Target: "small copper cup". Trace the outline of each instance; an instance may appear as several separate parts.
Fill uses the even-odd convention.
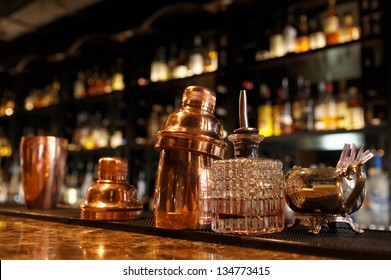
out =
[[[67,139],[53,136],[22,136],[19,149],[20,155],[21,176],[25,200],[25,207],[28,209],[51,209],[56,208],[61,187],[64,181],[67,153],[67,147],[68,143]]]

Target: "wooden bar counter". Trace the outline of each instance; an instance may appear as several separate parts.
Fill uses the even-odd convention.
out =
[[[279,233],[254,236],[247,236],[225,235],[215,233],[210,230],[198,231],[181,231],[158,229],[151,225],[151,217],[144,218],[137,221],[95,221],[81,220],[75,210],[60,209],[44,212],[26,210],[22,207],[10,208],[0,206],[0,259],[5,260],[155,260],[312,260],[335,259],[391,259],[391,232],[379,231],[374,232],[365,230],[363,234],[358,234],[347,228],[338,228],[337,232],[331,232],[327,229],[323,229],[318,235],[308,233],[306,228],[300,228]]]
[[[122,231],[66,224],[19,217],[12,217],[0,215],[0,259],[14,259],[29,260],[33,259],[52,260],[96,260],[100,259],[109,260],[117,259],[126,260],[144,259],[153,260],[210,260],[255,259],[328,259],[308,255],[296,254],[274,251],[215,244],[206,242],[190,241]]]

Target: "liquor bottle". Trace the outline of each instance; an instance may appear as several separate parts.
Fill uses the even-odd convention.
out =
[[[1,126],[0,127],[0,164],[2,159],[6,157],[11,156],[12,152],[11,144],[10,143]],[[1,164],[0,165],[0,203],[3,203],[7,202],[8,198],[8,193],[9,187],[7,182],[4,177],[5,173],[3,168]]]
[[[187,57],[185,48],[184,50],[183,48],[179,49],[178,57],[176,63],[177,63],[172,70],[172,75],[174,79],[178,79],[188,77],[189,73],[189,69],[186,62]]]
[[[283,40],[284,40],[285,52],[287,54],[291,53],[295,53],[296,49],[296,45],[297,29],[295,28],[294,19],[294,15],[292,11],[289,11],[288,14],[286,23],[282,30]]]
[[[202,47],[202,39],[200,35],[196,35],[194,38],[193,43],[193,49],[190,55],[189,56],[189,76],[202,74],[204,71],[205,66],[204,55]]]
[[[206,57],[205,62],[205,72],[213,72],[217,70],[218,68],[218,54],[216,45],[214,41],[215,40],[209,40],[207,47]]]
[[[297,79],[297,90],[292,100],[292,116],[294,128],[295,131],[303,131],[305,130],[302,122],[303,119],[302,114],[303,116],[304,112],[302,109],[303,105],[304,91],[304,80],[303,76],[300,75]]]
[[[340,27],[340,20],[337,13],[336,6],[336,0],[329,0],[328,2],[328,6],[326,10],[326,14],[324,20],[324,31],[326,38],[327,45],[334,45],[339,43],[339,38],[338,34]]]
[[[86,117],[87,119],[86,113],[80,112],[79,112],[76,117],[76,121],[74,131],[73,131],[71,144],[69,146],[70,149],[73,150],[80,150],[81,148],[82,136],[83,136],[82,132],[86,122]]]
[[[218,58],[218,68],[223,68],[227,66],[228,64],[228,38],[228,31],[223,28],[221,28],[216,36],[217,40],[217,44]]]
[[[163,82],[168,80],[169,78],[169,70],[166,61],[166,48],[163,46],[159,46],[156,50],[155,56],[151,64],[150,73],[150,78],[151,82]]]
[[[19,202],[20,194],[19,194],[22,182],[21,183],[21,178],[19,158],[17,154],[15,154],[10,166],[9,169],[10,178],[8,184],[8,201],[12,203]]]
[[[68,164],[66,168],[64,184],[61,191],[61,202],[68,205],[73,205],[77,203],[78,203],[79,196],[79,192],[78,192],[80,188],[79,183],[79,171],[77,167],[76,168],[77,163],[76,162],[72,162]]]
[[[147,188],[146,176],[145,171],[141,170],[138,174],[136,185],[137,189],[137,197],[144,209],[148,209],[149,207],[149,199],[148,195]]]
[[[325,100],[325,83],[326,82],[322,81],[318,83],[318,92],[317,97],[314,108],[314,127],[316,131],[320,131],[325,130],[325,125],[324,121],[326,113],[326,108],[324,100]]]
[[[0,105],[0,117],[3,116],[10,116],[14,113],[15,105],[15,94],[11,91],[7,89],[3,92],[3,97],[1,98]]]
[[[122,57],[118,57],[116,61],[116,64],[114,72],[112,75],[111,82],[111,89],[114,91],[123,91],[125,87],[123,73],[123,61]]]
[[[310,49],[312,50],[322,48],[326,46],[326,39],[324,31],[320,28],[319,20],[318,18],[314,18],[309,23],[310,30],[309,39]]]
[[[357,87],[350,87],[348,90],[348,101],[347,108],[349,116],[350,123],[348,129],[352,129],[355,130],[364,128],[365,124],[365,120],[363,102],[361,97],[358,91]]]
[[[258,127],[259,133],[263,135],[264,137],[268,137],[273,135],[273,106],[271,97],[271,93],[270,89],[266,84],[262,83],[259,88],[261,99],[260,105],[258,107]]]
[[[85,71],[85,79],[86,93],[86,97],[91,96],[91,89],[94,85],[94,82],[92,74],[92,70],[91,68],[87,68]]]
[[[274,31],[271,33],[269,38],[270,58],[275,58],[284,56],[286,54],[284,42],[284,38],[282,32],[281,21],[277,18]]]
[[[147,142],[151,144],[154,144],[156,140],[156,134],[159,130],[161,127],[163,122],[162,121],[163,108],[164,107],[159,104],[153,104],[152,109],[151,115],[148,121],[147,134]]]
[[[277,88],[276,93],[272,106],[272,116],[273,126],[272,130],[273,132],[273,136],[277,136],[281,135],[281,115],[283,104],[282,96],[280,88]]]
[[[178,56],[179,58],[178,48],[177,44],[173,43],[170,46],[169,50],[169,54],[167,62],[167,64],[169,71],[169,79],[175,79],[174,74],[174,70],[176,66],[178,63]]]
[[[256,53],[255,58],[256,61],[263,61],[271,58],[270,55],[270,41],[269,39],[271,34],[269,33],[271,32],[269,28],[266,28],[262,33],[260,37],[259,43],[258,50]]]
[[[292,110],[292,106],[290,98],[289,89],[289,81],[287,77],[283,77],[281,86],[279,89],[278,94],[280,95],[281,105],[280,118],[281,130],[281,134],[288,134],[292,133],[294,129],[293,125]]]
[[[125,144],[126,142],[126,141],[123,136],[123,133],[121,129],[116,128],[112,133],[110,136],[110,147],[114,149]]]
[[[96,93],[97,95],[105,93],[105,80],[107,77],[106,73],[103,71],[102,71],[101,67],[97,66],[93,74],[95,82],[96,88]]]
[[[84,177],[82,183],[80,187],[80,197],[84,199],[87,193],[88,188],[93,184],[94,180],[93,176],[94,172],[94,163],[91,161],[90,161],[86,164],[86,168],[84,171]]]
[[[3,179],[3,169],[0,168],[0,203],[6,203],[8,199],[8,186],[7,182]]]
[[[305,116],[306,130],[309,131],[314,131],[314,110],[315,102],[312,94],[311,87],[311,83],[309,80],[305,80],[304,83],[304,99],[306,100],[305,109]]]
[[[54,104],[58,104],[60,95],[61,85],[60,79],[57,77],[55,77],[52,81],[50,85],[50,86],[47,87],[47,91],[45,95],[46,102],[45,106],[53,105]]]
[[[333,83],[329,77],[327,80],[326,78],[324,100],[323,100],[325,108],[324,123],[325,127],[323,128],[326,130],[336,130],[337,128],[337,111],[336,100],[334,94],[334,87]]]
[[[378,227],[387,228],[390,224],[390,211],[389,190],[390,186],[389,177],[384,173],[383,169],[383,165],[382,158],[384,151],[380,150],[376,154],[374,160],[374,166],[368,170],[367,187],[367,191],[368,195],[367,198],[369,202],[369,208],[371,212],[372,216],[372,222]]]
[[[81,71],[78,71],[77,73],[77,77],[73,84],[73,95],[75,99],[81,99],[86,97],[87,96],[86,85],[86,77],[85,72]]]
[[[371,124],[374,125],[379,125],[385,122],[387,118],[387,100],[383,98],[380,94],[378,90],[374,89],[370,89],[366,93],[370,100],[366,99],[365,108],[365,113],[366,121]]]
[[[100,79],[98,84],[99,86],[99,93],[101,94],[105,94],[110,93],[113,91],[112,86],[112,76],[107,73],[107,69],[102,69],[100,73]]]
[[[348,97],[346,89],[346,80],[340,80],[339,83],[339,92],[337,98],[337,128],[340,129],[349,129],[350,125],[350,115],[348,109]]]
[[[343,16],[343,25],[339,33],[339,42],[342,43],[348,42],[360,39],[361,35],[361,30],[359,26],[354,23],[354,19],[352,14],[348,12],[346,12]]]
[[[307,19],[307,15],[303,14],[301,15],[300,16],[297,30],[297,34],[296,41],[295,39],[296,45],[295,52],[298,53],[305,52],[310,50],[309,30]]]
[[[314,101],[311,95],[311,89],[309,80],[305,80],[303,76],[299,76],[297,80],[297,92],[294,99],[292,103],[292,114],[294,130],[297,131],[313,131],[314,121],[313,111],[314,109]]]
[[[93,71],[88,71],[87,86],[87,95],[89,96],[93,96],[99,94],[99,83],[100,75],[99,70],[100,72],[99,66],[95,65],[92,70]]]

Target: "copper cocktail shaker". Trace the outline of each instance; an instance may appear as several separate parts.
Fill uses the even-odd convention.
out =
[[[188,86],[183,93],[181,109],[168,116],[162,129],[158,132],[155,147],[160,153],[154,197],[154,215],[156,227],[172,229],[186,229],[199,227],[210,227],[212,211],[211,200],[210,171],[212,159],[222,159],[228,146],[222,138],[223,134],[222,124],[213,116],[216,100],[215,92],[207,88],[199,86]]]

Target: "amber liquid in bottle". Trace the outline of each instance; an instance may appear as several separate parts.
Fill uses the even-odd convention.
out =
[[[308,25],[307,20],[307,16],[303,14],[300,17],[298,28],[298,33],[296,39],[296,47],[295,52],[297,53],[306,52],[310,50],[309,28]]]
[[[326,39],[327,45],[334,45],[340,43],[339,40],[339,34],[340,22],[336,9],[336,1],[334,0],[329,0],[329,5],[326,11],[326,15],[324,21],[324,32],[326,36]]]

